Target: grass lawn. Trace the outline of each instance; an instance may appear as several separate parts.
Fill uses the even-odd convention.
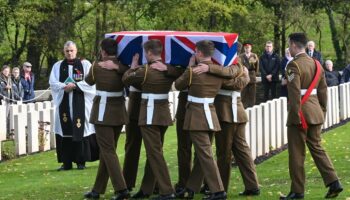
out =
[[[76,170],[57,172],[56,169],[59,165],[56,161],[55,151],[36,154],[0,163],[0,199],[82,199],[82,194],[87,191],[92,187],[96,173],[98,162],[90,163],[87,164],[87,169],[82,171]],[[261,196],[252,198],[253,197],[244,198],[238,196],[238,192],[243,191],[242,180],[238,168],[233,168],[232,173],[228,199],[278,199],[280,192],[285,193],[289,192],[290,184],[288,169],[288,153],[285,151],[280,154],[258,165],[257,170],[261,188]],[[334,164],[345,190],[341,194],[338,199],[350,200],[350,134],[348,130],[350,129],[350,123],[329,132],[323,136],[323,144]],[[305,164],[307,176],[306,191],[305,190],[306,199],[322,199],[327,191],[323,184],[322,179],[308,151]],[[170,127],[166,135],[164,151],[173,183],[177,182],[176,134],[175,127]],[[145,153],[143,150],[139,167],[138,182],[135,190],[138,190],[140,180],[143,174],[143,170],[145,158]],[[121,161],[125,158],[123,149],[125,138],[123,134],[119,141],[118,150],[118,154]],[[108,199],[113,195],[113,190],[109,182],[107,193],[101,199]],[[196,199],[201,199],[201,195],[196,195]]]

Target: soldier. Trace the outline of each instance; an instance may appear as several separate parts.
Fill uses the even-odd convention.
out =
[[[211,194],[203,199],[226,199],[226,196],[216,162],[214,160],[211,145],[212,134],[220,130],[220,127],[213,103],[214,103],[214,98],[221,86],[222,82],[222,78],[207,73],[195,74],[194,75],[192,67],[189,67],[175,83],[176,88],[180,90],[188,89],[188,102],[185,117],[183,129],[188,131],[192,142],[194,145],[196,156],[194,166],[186,185],[187,188],[177,194],[177,197],[182,198],[192,199],[195,191],[196,193],[199,189],[202,180],[203,174],[211,192]],[[198,63],[212,64],[211,57],[214,51],[214,46],[213,42],[206,40],[196,42],[196,51],[195,56]]]
[[[149,164],[159,188],[160,195],[154,199],[174,199],[175,197],[173,188],[171,184],[169,172],[163,154],[162,148],[164,140],[164,135],[168,126],[172,124],[172,121],[168,104],[168,93],[175,78],[170,78],[166,76],[166,72],[161,72],[151,68],[147,64],[146,66],[138,67],[132,66],[132,68],[126,72],[123,78],[124,83],[128,85],[141,84],[142,93],[141,98],[142,98],[140,107],[139,124],[146,151],[146,153]],[[161,61],[162,45],[159,40],[149,40],[144,45],[144,49],[146,54],[146,58],[149,63],[150,64],[157,61]],[[134,64],[138,59],[138,55],[134,55]]]
[[[245,108],[251,107],[255,105],[256,99],[256,74],[258,73],[259,69],[259,59],[257,55],[256,54],[251,52],[252,48],[252,44],[248,42],[247,42],[243,44],[243,45],[245,53],[240,54],[240,58],[241,64],[243,64],[249,71],[249,75],[250,81],[246,87],[242,90],[241,95],[242,102]]]
[[[104,194],[108,183],[108,179],[110,177],[116,196],[111,199],[117,200],[127,198],[130,196],[123,176],[116,151],[117,144],[123,125],[127,123],[127,115],[125,105],[125,99],[123,95],[123,88],[122,77],[124,73],[128,68],[117,61],[116,57],[117,45],[116,41],[110,38],[108,38],[101,41],[101,53],[102,61],[94,63],[85,80],[90,85],[96,84],[96,94],[90,118],[90,122],[95,125],[97,142],[100,148],[100,161],[95,183],[91,191],[84,195],[85,198],[99,198],[99,194]],[[112,71],[100,67],[110,64],[105,61],[113,61],[114,65],[119,69]]]
[[[176,194],[184,190],[191,171],[192,161],[192,143],[188,131],[183,129],[184,120],[186,111],[187,99],[188,95],[188,91],[187,89],[181,90],[178,96],[178,102],[176,114],[176,120],[177,142],[177,147],[178,169],[178,181],[175,186]],[[237,76],[237,70],[232,68],[224,68],[218,65],[212,64],[199,63],[196,67],[193,68],[193,73],[198,74],[207,72],[211,74],[225,78],[231,78]],[[169,67],[165,65],[157,65],[152,68],[162,71],[167,71],[168,76],[178,77],[185,71],[175,67]],[[195,61],[195,57],[192,57],[189,66],[193,66]]]
[[[255,167],[250,150],[246,142],[245,135],[245,127],[247,120],[247,116],[242,104],[240,96],[240,92],[249,82],[248,70],[245,67],[245,73],[238,77],[229,80],[231,86],[229,87],[225,86],[220,89],[214,103],[222,130],[219,133],[215,135],[217,162],[223,184],[226,192],[227,192],[230,179],[231,169],[231,164],[232,152],[239,168],[245,187],[245,191],[240,193],[240,195],[248,196],[251,195],[258,195],[260,194]],[[243,67],[239,65],[232,65],[230,68]]]
[[[292,180],[290,193],[286,196],[281,196],[280,199],[300,199],[304,198],[305,170],[304,172],[305,149],[305,143],[306,143],[326,186],[330,188],[325,197],[330,198],[336,197],[343,190],[335,171],[331,161],[324,150],[321,146],[321,129],[326,111],[327,103],[327,87],[325,79],[324,71],[318,61],[314,60],[305,53],[305,48],[307,43],[307,39],[305,33],[293,33],[289,35],[289,49],[291,54],[294,58],[287,66],[286,72],[287,80],[288,96],[290,100],[289,105],[288,120],[287,118],[288,134],[289,169],[291,180]]]

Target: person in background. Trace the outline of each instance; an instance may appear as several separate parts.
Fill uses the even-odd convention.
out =
[[[285,55],[281,62],[281,69],[280,67],[282,77],[281,81],[281,85],[280,96],[283,97],[287,97],[288,95],[287,86],[287,82],[285,72],[286,74],[286,68],[288,64],[293,58],[290,54],[289,48],[286,48],[285,51]]]
[[[8,65],[4,65],[2,68],[0,76],[0,92],[1,96],[5,101],[9,103],[12,98],[12,82],[10,72],[11,70],[9,66]]]
[[[22,101],[24,94],[23,85],[22,87],[20,73],[20,68],[18,67],[14,67],[12,70],[12,87],[13,99],[17,101]]]
[[[321,52],[315,50],[315,42],[313,41],[309,41],[307,44],[306,52],[310,57],[315,59],[319,61],[321,64],[322,66],[323,64],[323,60]]]
[[[342,74],[340,83],[342,84],[343,83],[349,82],[350,80],[350,64],[348,65],[344,68],[342,72],[343,72]]]
[[[31,63],[27,62],[24,62],[23,65],[23,70],[21,74],[21,83],[23,87],[24,93],[23,97],[23,101],[27,102],[27,103],[31,101],[35,98],[34,89],[35,77],[31,70],[32,70],[32,66]]]
[[[12,86],[11,88],[12,81],[10,75],[10,68],[8,65],[4,65],[2,68],[0,76],[0,96],[6,103],[6,112],[7,134],[10,134],[10,123],[9,116],[10,112],[9,111],[10,107],[9,104],[11,103],[12,95]]]
[[[279,76],[280,60],[279,55],[274,52],[273,51],[273,44],[271,41],[267,41],[265,45],[265,51],[261,57],[260,58],[259,67],[261,74],[261,78],[264,89],[264,101],[266,101],[270,99],[273,99],[277,97],[276,92],[276,86],[279,79],[278,74]],[[271,95],[269,98],[269,94],[271,90]]]
[[[333,70],[333,62],[330,60],[326,60],[325,63],[325,72],[326,82],[328,87],[335,86],[339,85],[341,80],[341,76],[339,72],[335,70]]]
[[[256,99],[256,74],[258,73],[259,69],[259,60],[258,56],[254,53],[251,52],[252,48],[252,44],[248,42],[244,43],[243,45],[245,53],[240,54],[240,58],[241,64],[245,66],[249,71],[250,82],[245,87],[242,91],[241,96],[242,94],[242,102],[245,108],[252,107],[255,105]]]

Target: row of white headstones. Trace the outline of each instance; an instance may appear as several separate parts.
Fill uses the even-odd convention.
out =
[[[264,155],[275,149],[287,144],[287,129],[286,125],[287,117],[287,98],[282,97],[280,98],[271,100],[247,109],[246,110],[249,120],[246,126],[246,140],[251,149],[253,159],[259,156]],[[14,137],[16,149],[16,155],[21,155],[34,153],[39,151],[39,122],[51,123],[43,128],[46,128],[44,151],[55,148],[54,122],[55,112],[54,106],[50,101],[41,102],[17,105],[13,104],[9,106],[10,115],[9,120],[10,129],[14,131]],[[350,82],[339,86],[328,87],[328,101],[326,119],[323,125],[324,129],[339,123],[341,119],[344,120],[350,117]],[[6,105],[0,105],[0,142],[6,139],[6,110]],[[174,120],[178,101],[177,98],[179,91],[174,91],[169,93],[170,111]],[[1,159],[1,144],[0,146],[0,161]]]

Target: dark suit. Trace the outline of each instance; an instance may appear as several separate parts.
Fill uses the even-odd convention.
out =
[[[125,100],[123,96],[123,90],[122,75],[128,69],[123,65],[119,63],[119,69],[110,71],[99,66],[99,63],[95,62],[85,80],[90,85],[96,84],[97,94],[94,99],[90,119],[90,123],[95,124],[97,142],[100,148],[100,162],[93,190],[101,194],[105,193],[106,187],[108,182],[108,178],[110,178],[115,191],[120,191],[126,189],[126,185],[116,153],[117,142],[123,125],[127,123],[128,120],[125,105]],[[114,56],[103,60],[112,60],[116,63],[118,63]],[[105,100],[105,105],[101,102]],[[118,117],[115,116],[117,112]]]
[[[312,52],[307,49],[306,48],[306,53],[311,57],[317,60],[321,63],[322,66],[323,64],[323,58],[321,52],[315,50]]]
[[[279,55],[275,53],[269,54],[265,52],[264,52],[262,56],[260,58],[259,67],[261,75],[262,83],[264,87],[264,101],[267,101],[268,99],[273,99],[277,97],[276,92],[276,85],[279,80],[279,76],[280,60]],[[272,80],[273,81],[269,82],[266,77],[268,75],[271,74],[272,76]],[[269,96],[270,90],[271,92],[271,98]]]
[[[324,149],[321,146],[321,129],[326,111],[327,105],[327,87],[325,79],[324,70],[321,68],[320,78],[315,87],[315,94],[310,95],[307,101],[301,107],[301,96],[302,90],[308,89],[316,73],[316,66],[314,60],[309,57],[304,52],[294,57],[294,60],[289,63],[286,70],[288,93],[288,98],[294,101],[289,101],[287,124],[288,128],[288,140],[289,162],[289,171],[292,182],[291,187],[291,192],[298,193],[304,193],[305,177],[304,165],[305,155],[305,142],[308,147],[311,155],[323,179],[325,186],[339,179],[338,178],[332,164]],[[301,121],[298,111],[299,113],[300,107],[305,117],[309,129],[305,130],[300,128]]]

